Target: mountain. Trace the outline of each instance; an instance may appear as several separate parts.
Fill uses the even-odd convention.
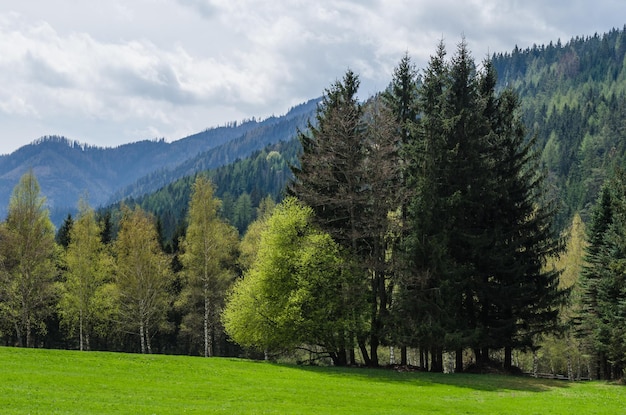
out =
[[[521,101],[522,117],[529,132],[536,135],[538,148],[541,152],[542,161],[549,173],[552,194],[560,201],[560,227],[566,227],[575,212],[580,212],[586,222],[589,218],[589,209],[597,199],[599,189],[612,170],[626,164],[626,30],[613,29],[606,34],[572,38],[567,44],[560,42],[523,49],[516,48],[510,53],[494,54],[493,60],[502,87],[507,86],[517,91]]]
[[[568,227],[574,213],[578,211],[585,220],[589,219],[589,209],[596,200],[601,185],[615,167],[626,165],[626,34],[624,30],[613,29],[606,34],[572,38],[568,43],[553,43],[521,49],[517,47],[511,52],[494,54],[492,58],[499,77],[498,88],[513,88],[518,94],[521,104],[521,116],[529,134],[535,135],[540,156],[548,174],[549,196],[557,198],[560,205],[557,224],[561,229]],[[170,226],[181,221],[191,180],[163,187],[159,191],[137,200],[145,208],[166,219]],[[176,169],[167,171],[167,177],[159,178],[155,174],[136,183],[137,193],[130,188],[117,196],[141,194],[143,190],[163,184],[174,178],[192,172],[195,163],[190,160],[188,165],[181,165]],[[240,176],[253,177],[258,174],[258,164],[252,161],[225,166],[221,171],[238,171]],[[218,188],[220,192],[240,182],[233,175],[213,176],[219,183]],[[245,190],[231,189],[226,195],[224,214],[230,219],[234,213],[226,207],[233,207],[231,196],[239,197]],[[202,155],[201,159],[206,161],[213,157],[223,157],[217,149]],[[274,191],[259,185],[256,189],[257,193],[274,195]],[[257,155],[258,160],[263,160],[264,154]]]
[[[99,206],[129,196],[135,196],[155,190],[173,180],[198,171],[217,167],[247,156],[268,145],[291,138],[295,135],[298,128],[306,128],[306,122],[314,113],[318,100],[314,99],[293,108],[283,116],[270,118],[260,121],[254,119],[210,129],[169,143],[162,139],[141,141],[112,148],[95,147],[56,136],[43,137],[26,146],[22,147],[11,154],[0,157],[0,217],[5,217],[12,190],[26,170],[33,169],[41,187],[42,194],[46,197],[54,224],[58,224],[70,212],[74,210],[80,196],[86,193],[92,206]]]

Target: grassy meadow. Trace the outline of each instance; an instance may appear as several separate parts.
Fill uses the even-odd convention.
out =
[[[626,386],[603,382],[571,382],[491,375],[404,373],[383,369],[348,369],[292,366],[233,359],[154,355],[5,348],[0,347],[0,413],[5,414],[203,414],[214,413],[237,414],[546,414],[626,414]]]

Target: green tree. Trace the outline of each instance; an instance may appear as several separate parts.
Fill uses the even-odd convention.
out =
[[[262,200],[258,209],[257,210],[256,220],[249,225],[241,241],[239,249],[240,251],[238,262],[242,270],[246,271],[251,268],[255,260],[261,244],[261,236],[263,231],[267,225],[267,221],[271,215],[276,205],[276,204],[272,198],[268,196]]]
[[[510,368],[512,348],[530,346],[534,335],[555,328],[559,307],[567,292],[558,288],[559,270],[546,270],[544,265],[550,257],[559,253],[563,245],[554,228],[555,206],[547,197],[533,140],[528,141],[517,111],[519,105],[516,95],[509,90],[496,94],[496,74],[490,61],[485,62],[482,71],[478,71],[463,39],[449,64],[445,60],[445,49],[441,43],[426,70],[420,92],[421,119],[418,125],[418,138],[407,148],[414,161],[407,171],[407,183],[413,190],[408,217],[409,232],[406,238],[409,274],[401,282],[398,309],[406,311],[416,322],[423,341],[430,343],[432,360],[431,370],[442,370],[441,352],[446,348],[457,352],[456,369],[463,370],[463,348],[473,348],[477,364],[488,363],[490,349],[505,349],[504,365]]]
[[[226,292],[232,283],[235,275],[233,269],[237,244],[237,230],[218,217],[220,202],[214,195],[213,187],[209,179],[201,175],[196,178],[189,206],[188,225],[186,235],[182,243],[182,253],[180,257],[187,285],[181,295],[190,312],[183,321],[184,329],[192,333],[200,328],[203,335],[203,352],[205,357],[214,356],[214,339],[220,324],[220,316]],[[201,326],[197,327],[197,315],[201,315]],[[196,309],[199,302],[201,311]]]
[[[162,251],[158,240],[158,236],[153,218],[139,207],[133,209],[123,206],[123,214],[117,239],[114,243],[115,272],[115,280],[118,297],[118,309],[120,322],[139,335],[141,353],[152,353],[151,338],[155,331],[163,327],[166,320],[168,305],[168,288],[171,278],[168,258]]]
[[[67,248],[70,242],[70,235],[74,220],[71,214],[68,214],[64,221],[62,225],[57,232],[55,240],[62,248]]]
[[[585,255],[585,265],[581,274],[581,284],[582,290],[579,335],[588,340],[588,352],[595,357],[595,377],[602,378],[623,377],[626,366],[626,350],[624,341],[626,337],[626,307],[623,300],[626,295],[626,283],[624,277],[626,266],[626,208],[626,174],[619,168],[610,180],[605,183],[593,212],[593,216],[588,233],[588,248]]]
[[[289,191],[313,209],[315,223],[353,256],[354,262],[360,265],[361,279],[368,284],[370,303],[370,326],[366,332],[354,333],[366,364],[378,366],[378,346],[388,335],[388,312],[393,290],[390,275],[388,252],[389,212],[398,210],[400,190],[398,175],[400,165],[398,155],[400,136],[395,118],[379,97],[374,98],[365,106],[359,103],[356,95],[359,87],[358,77],[351,71],[347,71],[342,81],[338,81],[327,90],[316,114],[317,125],[309,125],[309,132],[298,134],[304,150],[300,158],[300,166],[293,168],[294,178]],[[366,347],[369,341],[369,353]]]
[[[72,335],[78,327],[79,350],[90,350],[90,337],[101,320],[111,314],[102,308],[107,304],[103,294],[105,285],[112,277],[109,273],[112,267],[112,261],[101,239],[101,230],[96,218],[94,210],[90,208],[86,200],[79,200],[79,212],[76,220],[71,228],[69,238],[70,242],[65,255],[66,269],[65,280],[62,286],[62,294],[58,306],[62,322]]]
[[[280,352],[302,346],[319,346],[338,365],[347,365],[347,334],[362,330],[365,301],[361,290],[355,291],[354,275],[343,259],[340,248],[327,233],[317,230],[312,223],[313,211],[293,198],[288,198],[275,209],[262,233],[258,255],[251,269],[234,285],[223,314],[225,328],[233,340],[246,347],[253,347],[266,352]]]
[[[55,241],[54,228],[45,209],[45,200],[40,194],[40,187],[32,170],[22,176],[18,184],[13,191],[9,205],[7,218],[2,228],[2,263],[0,289],[0,314],[5,323],[14,328],[19,346],[34,347],[34,334],[45,334],[46,330],[45,319],[52,314],[57,295],[54,283],[57,272],[55,261],[58,253]]]

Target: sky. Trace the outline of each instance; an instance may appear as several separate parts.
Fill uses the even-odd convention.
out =
[[[622,0],[361,0],[268,0],[0,0],[0,154],[7,154],[45,135],[59,135],[86,144],[109,147],[145,139],[177,140],[191,134],[232,121],[282,115],[293,106],[319,96],[349,68],[359,75],[361,82],[360,96],[367,97],[387,87],[394,68],[406,52],[418,68],[424,68],[441,39],[451,55],[463,36],[477,62],[493,53],[511,51],[516,45],[522,48],[606,32],[613,28],[622,29],[626,23],[626,3]]]

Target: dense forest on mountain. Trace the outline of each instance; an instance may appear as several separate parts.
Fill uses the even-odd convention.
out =
[[[250,223],[256,218],[256,211],[262,199],[269,197],[278,202],[284,195],[285,185],[291,177],[289,166],[296,162],[301,147],[296,140],[274,144],[245,158],[211,170],[203,171],[211,180],[215,187],[215,194],[222,202],[221,215],[237,228],[242,236]],[[137,204],[160,219],[163,241],[171,241],[179,227],[183,226],[192,188],[196,175],[194,174],[172,182],[155,192],[135,198],[131,197],[124,199],[123,203],[132,206]],[[118,211],[120,204],[116,204],[106,208]]]
[[[69,212],[76,212],[77,200],[86,194],[93,206],[102,206],[116,202],[125,197],[141,195],[152,192],[177,179],[244,158],[268,145],[291,139],[298,128],[303,128],[310,114],[314,111],[317,100],[313,99],[306,103],[293,107],[284,116],[273,116],[262,120],[250,119],[209,129],[172,142],[167,142],[163,139],[147,140],[127,144],[113,148],[104,148],[87,145],[58,136],[43,137],[9,155],[0,156],[0,199],[8,202],[11,190],[23,174],[32,169],[38,178],[54,224],[58,227]],[[0,206],[0,216],[6,215],[6,203]]]
[[[542,149],[542,160],[550,173],[553,190],[561,202],[559,224],[561,228],[566,227],[575,212],[580,212],[585,222],[590,219],[590,208],[596,199],[602,184],[614,166],[623,165],[626,155],[626,146],[623,136],[626,125],[626,34],[624,30],[614,29],[605,34],[574,38],[566,43],[559,42],[523,49],[516,47],[512,52],[493,54],[493,63],[499,78],[499,86],[510,86],[520,95],[522,118],[530,133],[536,134],[538,148]]]

